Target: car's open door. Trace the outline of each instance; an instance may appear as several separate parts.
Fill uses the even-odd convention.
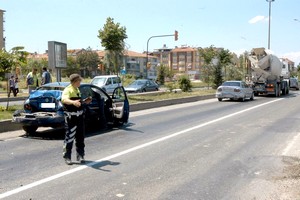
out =
[[[117,122],[120,124],[126,123],[128,122],[129,114],[129,103],[125,90],[122,86],[118,86],[114,91],[112,95],[113,113],[116,122]]]

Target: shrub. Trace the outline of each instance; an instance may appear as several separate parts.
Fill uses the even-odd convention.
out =
[[[175,88],[176,90],[176,86],[177,86],[176,82],[169,82],[164,84],[168,89],[171,93]]]
[[[184,75],[180,77],[178,81],[179,87],[183,92],[186,92],[191,91],[192,85],[190,79],[188,78],[189,77]]]

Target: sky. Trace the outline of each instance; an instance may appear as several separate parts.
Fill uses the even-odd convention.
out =
[[[24,46],[25,50],[31,52],[44,53],[48,48],[48,41],[55,41],[67,43],[67,49],[78,49],[90,47],[94,50],[104,50],[98,37],[98,31],[102,29],[108,17],[113,18],[115,22],[126,28],[126,32],[128,37],[125,41],[128,50],[142,53],[147,50],[147,40],[152,36],[171,35],[178,30],[178,40],[174,41],[174,37],[157,37],[149,40],[148,50],[152,51],[165,45],[169,48],[184,46],[205,48],[211,46],[220,47],[239,54],[257,47],[268,47],[269,13],[269,3],[265,0],[155,0],[149,1],[133,0],[0,0],[0,9],[5,10],[4,37],[6,37],[6,51],[16,46]],[[300,0],[275,0],[271,5],[270,49],[276,56],[288,58],[298,65],[300,61]]]

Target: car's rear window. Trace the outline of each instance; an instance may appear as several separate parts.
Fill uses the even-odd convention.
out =
[[[225,82],[221,85],[224,86],[240,86],[240,82]]]
[[[108,78],[103,77],[99,77],[101,78],[94,78],[91,83],[95,85],[102,85],[106,82],[104,81]]]

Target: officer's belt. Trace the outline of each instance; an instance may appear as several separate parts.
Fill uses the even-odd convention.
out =
[[[69,112],[65,111],[66,114],[69,115],[73,116],[77,116],[77,117],[83,114],[83,113],[82,109],[81,111],[73,112]]]

